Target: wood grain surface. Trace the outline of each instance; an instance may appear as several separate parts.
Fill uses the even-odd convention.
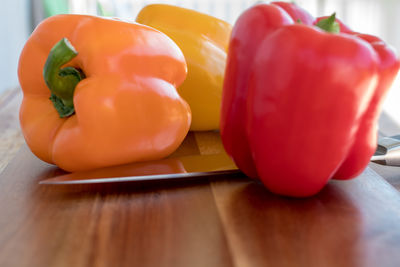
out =
[[[25,146],[0,176],[0,266],[317,266],[400,266],[400,195],[394,188],[369,168],[357,179],[345,182],[333,181],[317,196],[306,199],[283,198],[270,193],[258,182],[243,178],[216,180],[211,179],[200,182],[143,185],[125,184],[87,186],[39,186],[38,181],[56,174],[61,170],[37,160]]]
[[[279,197],[269,193],[259,184],[253,182],[245,181],[232,183],[228,181],[213,183],[213,189],[216,202],[227,237],[235,266],[400,266],[400,260],[400,198],[398,192],[368,167],[361,177],[348,182],[331,181],[319,195],[303,200]]]
[[[5,167],[12,158],[13,158],[24,142],[22,134],[20,130],[19,123],[18,112],[19,108],[22,98],[22,91],[18,88],[7,90],[7,91],[0,95],[0,173]]]
[[[24,144],[21,149],[0,175],[0,267],[49,266],[184,266],[311,266],[359,266],[400,267],[400,194],[394,187],[369,167],[360,177],[350,181],[332,181],[316,196],[305,199],[284,198],[271,194],[259,182],[242,177],[220,179],[208,178],[203,181],[172,183],[56,186],[39,185],[38,181],[61,173],[59,169],[36,158]],[[222,148],[217,131],[216,132],[190,133],[175,155],[207,154],[218,153]],[[0,126],[8,125],[1,116]]]

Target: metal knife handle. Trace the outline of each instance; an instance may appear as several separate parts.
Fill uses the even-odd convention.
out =
[[[380,138],[378,142],[378,145],[377,150],[375,154],[371,159],[372,162],[374,162],[385,165],[396,166],[400,166],[400,136],[398,135],[396,136]]]

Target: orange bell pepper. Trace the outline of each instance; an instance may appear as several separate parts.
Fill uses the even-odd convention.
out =
[[[21,87],[24,95],[20,111],[20,121],[23,134],[28,145],[35,155],[46,162],[55,164],[66,171],[77,171],[140,161],[160,159],[175,151],[185,137],[190,127],[191,113],[189,106],[179,95],[175,89],[184,81],[187,73],[187,66],[182,52],[172,40],[162,33],[144,25],[84,15],[58,15],[47,19],[38,26],[26,43],[20,56],[18,72]]]

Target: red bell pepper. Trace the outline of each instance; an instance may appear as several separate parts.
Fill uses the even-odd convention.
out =
[[[378,37],[366,34],[361,34],[353,31],[339,20],[335,20],[340,24],[340,33],[347,33],[362,39],[370,44],[378,55],[378,66],[379,80],[371,100],[370,101],[367,109],[361,121],[352,147],[346,158],[332,178],[337,179],[344,180],[353,178],[361,174],[369,162],[376,149],[377,143],[377,121],[379,117],[384,99],[399,69],[399,61],[393,49],[387,45]],[[327,17],[317,18],[316,23]]]
[[[294,4],[274,2],[270,4],[258,4],[245,11],[237,20],[232,31],[228,55],[223,94],[221,118],[221,136],[225,148],[242,171],[250,177],[258,177],[270,191],[283,195],[303,197],[313,195],[320,191],[331,178],[347,179],[358,175],[366,166],[376,146],[376,123],[383,97],[393,80],[399,68],[399,61],[392,49],[376,37],[354,33],[342,24],[335,21],[335,17],[315,20],[304,10]],[[335,33],[324,31],[337,31],[341,28],[347,33]]]

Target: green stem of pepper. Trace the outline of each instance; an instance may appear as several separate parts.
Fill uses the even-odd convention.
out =
[[[330,17],[323,19],[322,19],[315,25],[318,27],[327,32],[332,33],[340,33],[340,26],[338,22],[336,22],[336,13],[333,13]]]
[[[50,52],[44,67],[43,74],[46,84],[51,91],[51,95],[50,99],[58,112],[60,117],[62,118],[70,116],[75,112],[73,101],[73,96],[76,85],[84,78],[83,73],[76,68],[70,67],[60,68],[79,54],[66,38],[63,38],[52,48]]]

